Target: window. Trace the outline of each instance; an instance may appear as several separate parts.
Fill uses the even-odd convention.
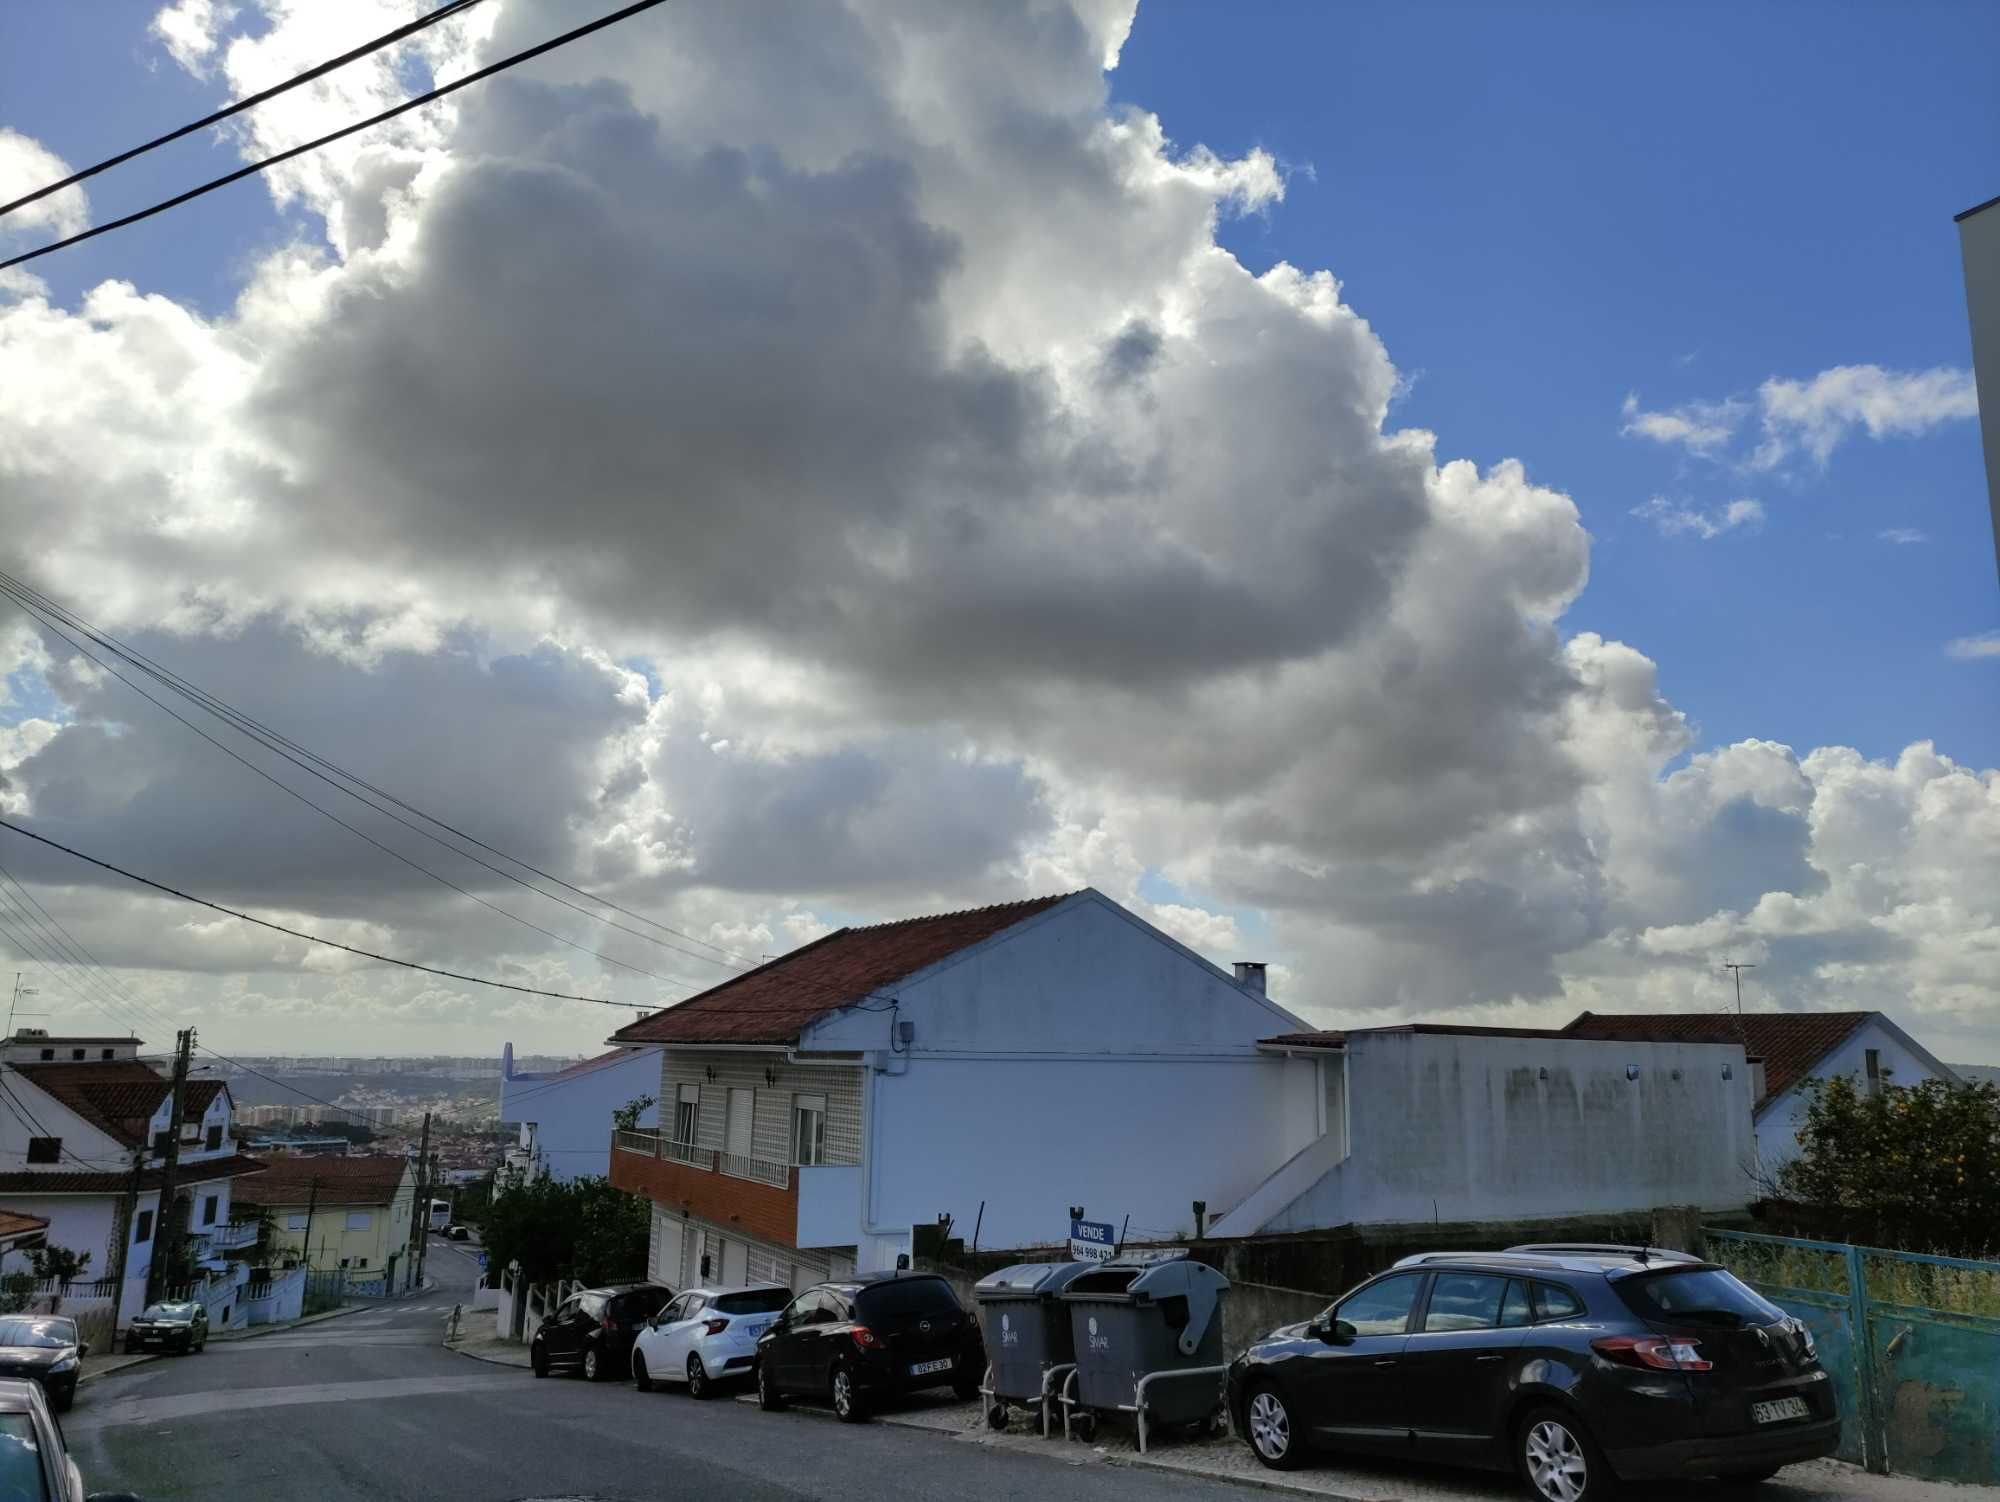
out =
[[[781,1317],[786,1323],[794,1326],[808,1323],[808,1316],[814,1306],[817,1296],[815,1291],[808,1291],[792,1300]]]
[[[1584,1312],[1582,1303],[1570,1289],[1556,1285],[1538,1282],[1533,1285],[1538,1322],[1549,1322],[1576,1317]]]
[[[1355,1293],[1335,1308],[1335,1317],[1353,1326],[1359,1335],[1387,1335],[1404,1333],[1424,1275],[1412,1273],[1386,1278]]]
[[[208,1195],[203,1198],[201,1223],[205,1226],[214,1224],[216,1219],[219,1205],[219,1195]]]
[[[61,1156],[61,1137],[45,1136],[43,1137],[30,1137],[28,1141],[27,1156],[27,1163],[57,1163]]]
[[[793,1163],[803,1166],[822,1164],[825,1157],[826,1099],[824,1095],[801,1095],[793,1097]]]
[[[681,1321],[687,1317],[686,1310],[690,1296],[683,1295],[672,1300],[659,1315],[660,1324],[669,1324]]]
[[[373,1215],[370,1210],[348,1211],[345,1218],[345,1229],[349,1231],[364,1231],[372,1229]]]
[[[784,1307],[787,1299],[787,1291],[775,1288],[720,1294],[712,1302],[717,1313],[729,1315],[748,1315],[772,1313]]]
[[[698,1085],[684,1084],[678,1087],[675,1111],[673,1140],[692,1145],[697,1141],[699,1120],[700,1090]]]
[[[1423,1325],[1425,1332],[1489,1329],[1498,1325],[1507,1280],[1496,1276],[1439,1272],[1434,1282]]]
[[[286,1230],[305,1230],[307,1226],[308,1216],[306,1212],[288,1212],[286,1218]]]
[[[1882,1076],[1880,1050],[1871,1048],[1865,1051],[1865,1063],[1866,1093],[1871,1097],[1880,1094],[1882,1086]]]
[[[155,1212],[151,1209],[144,1209],[137,1214],[134,1243],[145,1243],[151,1239]]]
[[[42,1463],[41,1451],[31,1413],[21,1411],[0,1414],[0,1486],[8,1496],[43,1502],[48,1496]]]
[[[724,1149],[725,1153],[742,1158],[749,1158],[752,1154],[755,1091],[749,1088],[732,1087],[727,1090],[727,1105]]]
[[[152,1148],[154,1153],[163,1156],[167,1153],[172,1142],[172,1132],[165,1130],[153,1133]]]
[[[53,1061],[55,1058],[55,1050],[52,1048],[44,1048],[40,1050],[40,1059],[43,1061]]]
[[[1726,1271],[1719,1269],[1694,1269],[1622,1279],[1616,1287],[1621,1298],[1632,1311],[1644,1320],[1676,1320],[1732,1326],[1767,1324],[1781,1317],[1781,1311]]]
[[[863,1288],[855,1300],[861,1318],[870,1322],[885,1322],[911,1317],[949,1318],[963,1313],[950,1286],[940,1278],[898,1278]]]
[[[71,1061],[83,1061],[86,1057],[87,1050],[82,1047],[72,1048]]]
[[[114,1059],[115,1055],[115,1049],[107,1047],[101,1050],[100,1057],[102,1061],[110,1061]]]
[[[1511,1280],[1508,1285],[1501,1311],[1500,1324],[1503,1328],[1521,1327],[1533,1323],[1533,1309],[1527,1285],[1518,1280]]]
[[[218,1124],[207,1128],[205,1140],[205,1149],[209,1151],[219,1150],[223,1145],[224,1127]]]
[[[356,1266],[360,1269],[366,1269],[368,1266],[368,1258],[363,1257],[356,1259]]]

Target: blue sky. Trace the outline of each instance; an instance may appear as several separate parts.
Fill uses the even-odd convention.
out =
[[[1822,472],[1740,476],[1620,432],[1622,399],[1636,389],[1649,409],[1749,393],[1768,376],[1806,379],[1831,366],[1970,367],[1969,340],[1954,213],[2000,192],[2000,7],[1952,4],[1862,6],[1340,5],[1221,6],[1170,0],[1144,6],[1114,81],[1119,98],[1158,111],[1175,141],[1233,153],[1259,144],[1296,170],[1281,207],[1224,228],[1224,241],[1256,270],[1278,259],[1332,270],[1413,385],[1396,418],[1438,433],[1440,458],[1522,459],[1534,479],[1570,493],[1594,539],[1591,584],[1563,624],[1631,642],[1661,664],[1663,692],[1698,723],[1705,746],[1755,735],[1806,748],[1836,742],[1881,757],[1927,735],[1955,759],[1987,766],[2000,759],[2000,662],[1948,659],[1945,642],[2000,626],[2000,604],[1976,423],[1956,421],[1918,439],[1849,439]],[[1629,511],[1658,493],[1706,510],[1751,495],[1767,509],[1761,531],[1667,538]],[[1878,534],[1904,527],[1930,541],[1898,546]]]

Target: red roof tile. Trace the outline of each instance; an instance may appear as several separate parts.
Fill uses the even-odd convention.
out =
[[[316,1198],[320,1204],[386,1204],[393,1201],[411,1167],[407,1159],[389,1155],[350,1156],[304,1155],[263,1159],[265,1172],[235,1190],[235,1200],[269,1206],[305,1205]]]
[[[1709,1013],[1597,1014],[1585,1011],[1563,1030],[1572,1037],[1643,1041],[1742,1042],[1749,1057],[1763,1060],[1766,1092],[1757,1103],[1758,1110],[1792,1086],[1866,1022],[1879,1014],[1871,1012],[1797,1012],[1733,1014]]]
[[[130,1188],[131,1176],[128,1171],[95,1172],[85,1171],[21,1171],[0,1173],[0,1194],[65,1194],[124,1193]],[[265,1161],[238,1154],[226,1157],[180,1163],[176,1183],[182,1186],[259,1173],[265,1168]],[[157,1167],[145,1169],[140,1178],[141,1192],[157,1191],[161,1184],[162,1170]]]
[[[941,915],[839,930],[749,972],[621,1029],[612,1040],[621,1043],[789,1043],[816,1021],[1028,919],[1066,899],[1066,894]]]
[[[50,1223],[47,1218],[11,1211],[0,1210],[0,1239],[9,1239],[46,1230]]]
[[[104,1132],[128,1146],[139,1146],[147,1140],[152,1119],[171,1091],[171,1081],[147,1065],[133,1060],[78,1063],[29,1063],[12,1066],[25,1079]],[[225,1086],[220,1080],[190,1080],[184,1088],[183,1119],[198,1120]]]

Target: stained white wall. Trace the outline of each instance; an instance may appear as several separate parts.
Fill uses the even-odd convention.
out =
[[[1748,1072],[1740,1044],[1634,1044],[1492,1036],[1353,1033],[1348,1040],[1350,1154],[1289,1206],[1260,1226],[1234,1225],[1233,1232],[1317,1230],[1346,1224],[1505,1220],[1623,1212],[1690,1203],[1712,1211],[1740,1207],[1755,1195]],[[1641,1069],[1637,1081],[1625,1076],[1633,1063]]]
[[[1866,1051],[1879,1049],[1884,1085],[1912,1086],[1939,1075],[1928,1060],[1891,1029],[1871,1019],[1813,1070],[1813,1077],[1830,1078],[1846,1075],[1859,1087],[1865,1082]],[[1790,1087],[1758,1115],[1756,1125],[1758,1151],[1766,1174],[1774,1176],[1799,1153],[1797,1134],[1805,1121],[1808,1099],[1801,1080]]]
[[[658,1049],[645,1049],[592,1070],[561,1080],[511,1072],[511,1044],[503,1055],[499,1119],[537,1125],[536,1141],[550,1175],[560,1181],[609,1174],[613,1111],[640,1096],[659,1096],[663,1066]],[[640,1116],[641,1127],[652,1128],[660,1122],[657,1102]]]

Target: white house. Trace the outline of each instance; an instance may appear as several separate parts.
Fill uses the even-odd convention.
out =
[[[1747,1051],[1753,1076],[1755,1149],[1760,1178],[1766,1186],[1799,1152],[1798,1133],[1807,1115],[1807,1081],[1845,1076],[1870,1093],[1889,1085],[1912,1086],[1930,1078],[1956,1082],[1959,1077],[1880,1011],[1721,1014],[1582,1014],[1564,1029],[1565,1036],[1580,1038],[1737,1042]]]
[[[91,1255],[90,1276],[109,1278],[122,1234],[128,1246],[120,1308],[127,1314],[141,1307],[162,1217],[162,1167],[171,1121],[171,1082],[137,1058],[139,1039],[50,1037],[38,1030],[23,1030],[0,1043],[0,1210],[47,1219],[46,1243]],[[255,1243],[255,1227],[231,1223],[231,1181],[264,1165],[237,1152],[229,1091],[220,1080],[190,1079],[185,1088],[175,1199],[184,1214],[196,1257],[219,1293],[211,1317],[218,1327],[240,1324],[238,1301],[228,1297],[245,1272],[224,1255]]]
[[[1326,1130],[1239,1201],[1224,1208],[1212,1230],[1221,1237],[1296,1232],[1355,1225],[1534,1220],[1638,1212],[1675,1204],[1718,1210],[1741,1208],[1750,1198],[1752,1080],[1742,1043],[1598,1041],[1552,1031],[1420,1024],[1271,1036],[1262,1046],[1280,1058],[1314,1060],[1323,1077]]]
[[[515,1072],[512,1044],[507,1043],[501,1057],[500,1120],[519,1124],[518,1145],[506,1153],[504,1166],[524,1181],[546,1173],[561,1181],[609,1173],[612,1113],[637,1098],[658,1096],[661,1085],[659,1049],[646,1045],[625,1045],[552,1073]],[[639,1124],[650,1129],[659,1123],[657,1102],[640,1113]]]
[[[1317,1059],[1273,1056],[1259,1040],[1300,1023],[1263,994],[1261,965],[1232,976],[1092,889],[1069,895],[840,931],[619,1031],[612,1043],[659,1047],[660,1130],[620,1135],[611,1157],[613,1182],[653,1201],[652,1276],[676,1287],[695,1280],[808,1282],[831,1275],[890,1268],[911,1249],[916,1228],[950,1217],[953,1235],[984,1248],[1041,1245],[1067,1237],[1070,1206],[1148,1239],[1198,1231],[1196,1208],[1231,1205],[1325,1129],[1327,1100]]]

